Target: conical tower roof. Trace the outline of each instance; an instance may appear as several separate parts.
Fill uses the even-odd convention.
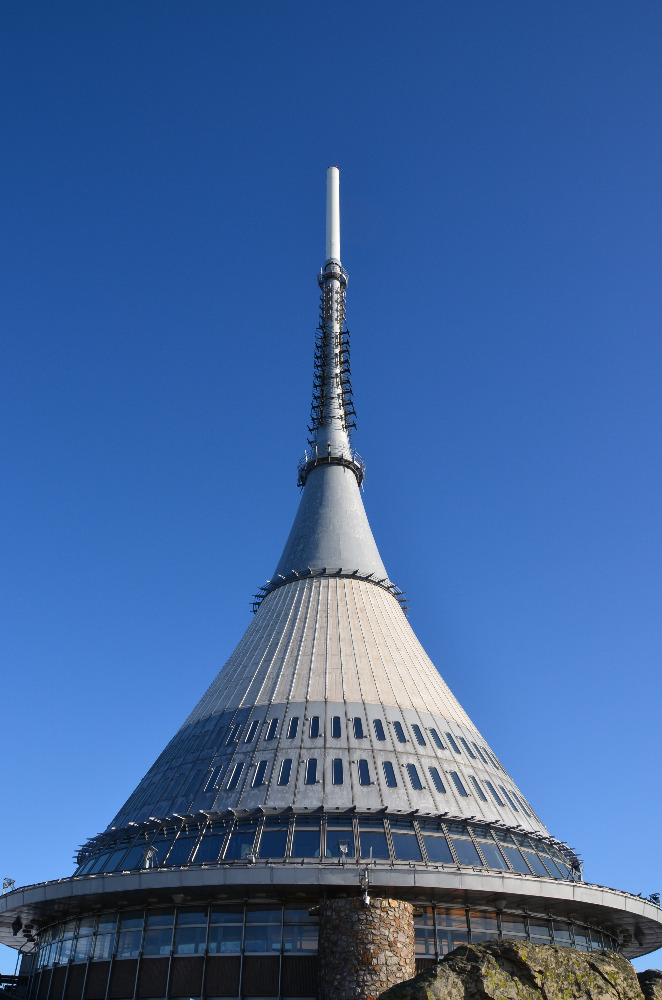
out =
[[[174,738],[112,822],[111,827],[210,810],[370,808],[394,813],[447,814],[501,823],[547,836],[547,831],[450,690],[420,644],[406,617],[401,592],[390,580],[370,528],[361,493],[364,465],[349,441],[354,422],[349,369],[349,336],[345,326],[346,273],[340,262],[338,169],[332,166],[327,173],[327,243],[325,264],[320,274],[320,321],[316,336],[314,389],[308,447],[299,465],[300,505],[274,575],[256,600],[256,615],[234,652]]]

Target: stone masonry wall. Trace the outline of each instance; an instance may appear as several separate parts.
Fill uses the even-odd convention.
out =
[[[319,1000],[373,1000],[386,989],[415,975],[414,927],[412,904],[392,899],[372,898],[366,907],[361,898],[340,898],[324,901],[320,906],[320,924],[318,962],[319,974]]]

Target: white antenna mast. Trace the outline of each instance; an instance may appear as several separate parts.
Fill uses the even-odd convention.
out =
[[[327,169],[326,210],[326,252],[325,263],[332,261],[340,263],[340,218],[339,195],[339,170],[337,166],[332,166]]]

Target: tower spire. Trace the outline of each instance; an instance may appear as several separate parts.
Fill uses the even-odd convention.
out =
[[[318,276],[320,291],[320,312],[315,344],[313,391],[308,443],[310,447],[299,466],[299,485],[305,485],[309,472],[319,464],[337,464],[350,468],[361,485],[365,467],[350,445],[350,434],[355,425],[355,412],[352,399],[349,352],[349,334],[345,325],[346,314],[345,305],[348,276],[340,261],[339,169],[335,165],[327,169],[326,200],[326,256],[324,265]]]
[[[370,578],[401,594],[390,581],[371,532],[359,488],[363,484],[365,464],[353,447],[349,438],[356,421],[350,376],[349,333],[345,325],[345,307],[348,276],[340,261],[339,169],[336,165],[327,169],[326,188],[326,258],[318,277],[320,292],[320,312],[315,342],[313,390],[308,446],[298,466],[298,483],[304,490],[291,532],[273,578],[263,592],[307,573],[357,575]],[[259,606],[259,595],[254,606]]]

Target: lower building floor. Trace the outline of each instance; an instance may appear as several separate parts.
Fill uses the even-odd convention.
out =
[[[245,903],[129,907],[88,913],[40,929],[35,950],[23,960],[19,993],[27,1000],[172,1000],[179,998],[278,1000],[314,1000],[318,995],[318,954],[331,944],[320,935],[319,905],[310,897],[294,903],[273,900]],[[618,949],[618,943],[606,927],[555,918],[545,914],[496,907],[412,906],[416,968],[420,971],[462,944],[495,939],[516,939],[574,947],[584,951]]]

